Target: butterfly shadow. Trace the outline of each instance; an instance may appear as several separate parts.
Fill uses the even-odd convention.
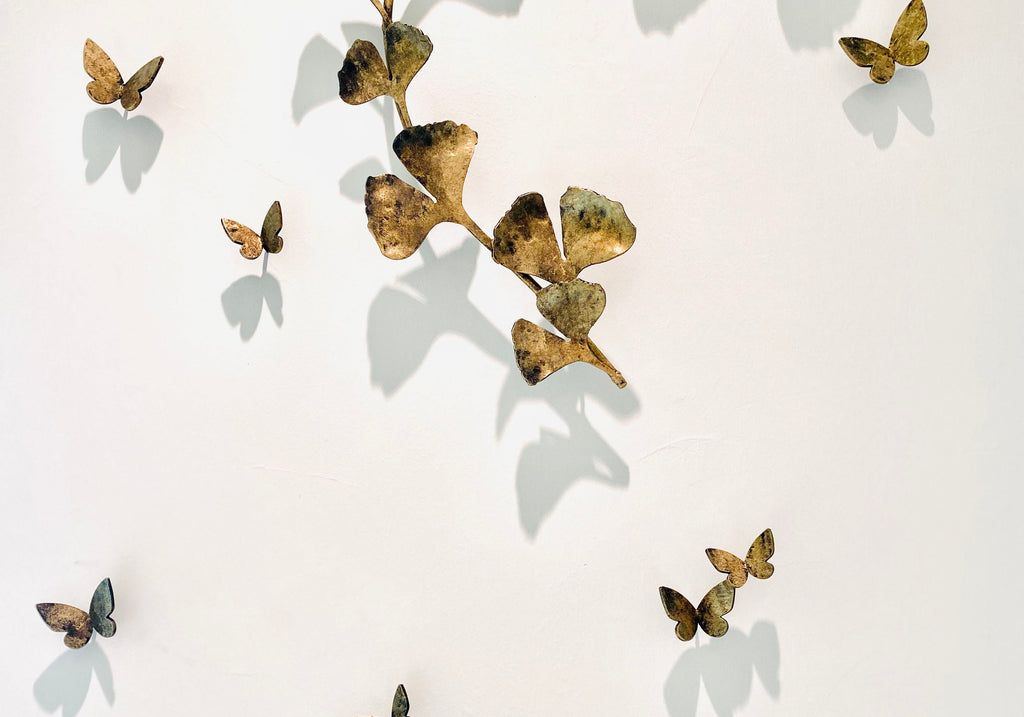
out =
[[[634,12],[637,23],[643,33],[648,35],[658,31],[670,35],[674,30],[676,25],[681,24],[703,4],[705,0],[676,0],[667,2],[663,0],[633,0]]]
[[[129,192],[135,193],[141,185],[142,175],[150,170],[154,165],[161,146],[164,134],[160,127],[150,118],[138,115],[129,118],[127,112],[122,113],[108,106],[89,113],[85,116],[83,127],[83,153],[87,162],[85,171],[86,181],[91,184],[99,180],[113,161],[115,155],[119,153],[123,180]]]
[[[670,717],[693,717],[697,714],[700,691],[702,683],[717,717],[731,717],[749,702],[755,672],[766,692],[776,701],[781,694],[780,671],[780,653],[777,629],[773,623],[761,621],[755,624],[748,636],[733,628],[722,638],[712,639],[684,652],[667,678],[664,688],[664,696]]]
[[[861,0],[777,0],[777,12],[787,42],[792,50],[811,49],[820,49],[830,46],[834,43],[834,35],[837,30],[853,19],[859,7]]]
[[[267,271],[269,255],[265,253],[263,257],[263,267],[262,274],[244,276],[233,283],[221,294],[221,303],[225,316],[232,327],[238,327],[242,341],[249,341],[254,335],[260,321],[264,302],[278,328],[283,325],[283,300],[281,286],[277,279]]]
[[[873,135],[876,146],[880,149],[887,149],[895,139],[900,111],[925,136],[934,136],[935,124],[932,117],[933,103],[931,92],[926,74],[917,69],[900,67],[889,84],[881,85],[872,82],[858,89],[844,101],[843,108],[852,126],[862,135]]]
[[[387,396],[393,396],[419,369],[433,344],[444,335],[459,335],[509,370],[499,398],[495,435],[500,439],[517,405],[528,400],[544,403],[567,425],[567,434],[541,428],[538,440],[523,447],[515,477],[520,523],[525,533],[533,539],[562,496],[576,481],[588,478],[623,489],[629,486],[630,467],[590,423],[585,410],[588,398],[592,398],[618,417],[628,416],[639,410],[639,402],[633,389],[619,390],[601,373],[588,366],[569,366],[547,381],[532,388],[526,385],[515,363],[510,333],[500,330],[469,301],[468,294],[482,252],[476,240],[468,237],[460,246],[438,257],[426,241],[418,250],[424,264],[399,278],[397,286],[383,288],[370,305],[367,334],[372,383]]]
[[[37,704],[48,713],[53,713],[62,708],[62,717],[74,717],[82,709],[90,687],[93,672],[109,705],[113,705],[115,700],[112,671],[110,662],[95,638],[86,646],[77,650],[66,650],[34,681],[33,692]]]

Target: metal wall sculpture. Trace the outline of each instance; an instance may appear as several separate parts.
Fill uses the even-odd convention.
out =
[[[281,207],[279,202],[275,201],[270,207],[266,215],[259,236],[247,226],[225,218],[220,219],[222,226],[229,239],[233,242],[240,245],[240,254],[247,259],[255,260],[265,251],[269,254],[279,253],[283,247],[283,239],[280,235],[283,223]]]
[[[120,99],[124,111],[135,110],[141,102],[141,93],[152,85],[164,61],[163,57],[159,56],[147,63],[130,77],[129,82],[124,82],[118,68],[108,55],[92,39],[87,39],[84,48],[84,69],[93,80],[88,83],[86,89],[90,98],[100,104],[109,104]]]
[[[695,608],[689,600],[677,591],[664,586],[659,589],[666,614],[677,623],[675,633],[680,640],[687,641],[694,639],[698,625],[710,637],[722,637],[728,632],[729,624],[723,617],[733,609],[736,589],[744,585],[749,575],[759,579],[768,579],[774,572],[774,566],[768,561],[774,553],[774,538],[771,530],[767,529],[753,542],[744,561],[723,549],[707,548],[705,553],[717,571],[728,574],[728,578],[712,588]]]
[[[77,649],[85,646],[91,638],[94,631],[103,637],[110,638],[116,633],[116,623],[111,617],[114,607],[114,600],[110,578],[105,578],[94,591],[88,612],[69,605],[57,603],[40,603],[35,606],[44,621],[54,632],[66,632],[64,642],[67,647]]]
[[[920,40],[928,25],[926,10],[922,0],[912,0],[908,5],[897,22],[888,47],[874,41],[861,38],[845,37],[839,40],[840,45],[846,53],[858,66],[871,68],[869,77],[878,84],[887,84],[894,75],[897,63],[906,66],[915,66],[920,64],[927,58],[930,48],[928,43]]]
[[[601,369],[621,388],[626,386],[625,378],[589,337],[590,330],[604,311],[606,298],[603,287],[577,278],[584,268],[613,259],[632,247],[637,231],[620,204],[590,190],[570,187],[558,202],[562,233],[561,248],[543,197],[531,192],[518,198],[489,236],[470,216],[463,204],[463,189],[479,135],[469,127],[450,121],[413,126],[406,102],[407,87],[429,58],[433,48],[430,39],[417,28],[393,20],[393,1],[370,0],[381,15],[385,54],[383,58],[372,43],[358,39],[351,47],[338,74],[341,99],[355,106],[386,95],[393,99],[404,129],[393,142],[394,153],[430,195],[389,174],[367,178],[365,199],[368,227],[384,257],[404,260],[415,253],[435,225],[448,222],[463,226],[491,253],[495,262],[512,271],[534,293],[538,310],[565,338],[558,336],[523,318],[511,329],[516,361],[525,380],[532,386],[566,365],[582,361]]]

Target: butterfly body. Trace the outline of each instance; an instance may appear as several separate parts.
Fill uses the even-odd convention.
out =
[[[269,253],[279,253],[283,247],[283,239],[280,235],[283,222],[280,202],[274,201],[267,213],[259,236],[249,227],[229,219],[222,219],[221,222],[225,232],[231,241],[241,245],[240,252],[243,257],[252,260],[256,259],[265,251]]]
[[[912,0],[902,14],[895,27],[888,47],[876,42],[862,38],[845,37],[840,39],[840,45],[846,53],[858,66],[872,68],[869,73],[872,80],[879,84],[888,83],[894,75],[897,64],[908,66],[920,65],[927,58],[930,49],[929,44],[920,39],[927,28],[927,14],[922,0]]]
[[[93,80],[87,84],[86,90],[91,99],[100,104],[109,104],[119,100],[126,111],[135,110],[141,102],[141,93],[151,86],[163,63],[163,57],[157,57],[146,64],[130,77],[128,81],[124,82],[120,72],[109,56],[92,39],[87,39],[84,47],[83,60],[85,70]]]
[[[95,632],[106,638],[112,637],[116,631],[116,623],[111,617],[114,607],[114,601],[110,579],[106,578],[99,584],[94,592],[88,612],[72,606],[58,603],[40,603],[35,606],[44,621],[54,632],[66,632],[64,640],[67,647],[77,649],[85,646]]]

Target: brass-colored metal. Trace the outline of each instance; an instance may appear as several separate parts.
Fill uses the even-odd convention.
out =
[[[66,632],[64,642],[67,647],[77,649],[85,646],[91,638],[94,631],[105,638],[112,637],[116,631],[116,623],[111,617],[114,607],[114,600],[110,578],[105,578],[96,588],[91,600],[89,613],[70,605],[55,603],[41,603],[36,605],[36,609],[46,624],[55,632]]]
[[[760,579],[768,579],[774,572],[774,566],[768,561],[774,553],[774,539],[771,529],[766,529],[755,540],[748,551],[745,561],[726,551],[713,548],[705,549],[711,563],[719,572],[727,573],[729,577],[712,588],[695,609],[689,600],[675,590],[664,586],[660,588],[661,599],[667,615],[677,623],[676,634],[680,640],[687,641],[694,638],[698,624],[710,637],[722,637],[728,630],[728,622],[722,618],[733,609],[735,598],[735,590],[746,583],[748,574]]]
[[[163,64],[164,58],[159,56],[147,63],[129,78],[128,82],[123,82],[121,74],[113,61],[93,40],[87,39],[84,46],[83,61],[85,70],[93,80],[87,84],[86,90],[91,99],[100,104],[109,104],[119,99],[126,112],[136,109],[141,102],[141,93],[151,86]]]
[[[742,560],[727,551],[714,548],[707,548],[706,553],[713,566],[720,572],[729,574],[728,582],[735,587],[742,587],[746,582],[748,574],[760,579],[767,579],[774,573],[774,566],[768,562],[774,553],[774,539],[770,529],[766,529],[753,543],[747,553],[746,560]]]
[[[432,44],[418,29],[392,21],[393,3],[370,0],[382,18],[386,61],[371,43],[360,39],[351,46],[339,75],[340,97],[350,104],[360,104],[386,94],[394,98],[404,127],[393,143],[394,153],[430,195],[390,174],[367,178],[365,199],[368,227],[384,257],[398,260],[413,256],[436,225],[447,222],[462,225],[491,253],[496,262],[510,269],[536,296],[538,310],[569,338],[568,342],[523,319],[512,330],[518,365],[528,383],[534,384],[569,363],[580,361],[599,367],[621,388],[627,381],[588,336],[606,306],[605,290],[599,285],[577,280],[582,268],[609,260],[627,251],[635,241],[636,230],[620,204],[587,189],[569,188],[560,201],[563,255],[542,197],[535,193],[520,196],[494,230],[494,240],[470,217],[463,204],[464,186],[478,140],[475,130],[451,121],[412,127],[405,104],[405,89],[430,56]],[[552,284],[544,287],[534,276]]]
[[[876,42],[862,38],[846,37],[840,39],[839,44],[856,65],[863,67],[871,67],[870,76],[875,83],[884,84],[890,81],[894,75],[897,63],[906,66],[915,66],[921,64],[929,54],[929,44],[920,39],[928,27],[927,14],[923,0],[912,0],[901,15],[892,34],[888,48]]]
[[[408,697],[404,686],[400,684],[397,688],[393,700],[392,713],[392,717],[408,717],[409,708],[410,708]]]
[[[233,242],[241,245],[240,252],[243,257],[252,260],[256,259],[265,251],[269,253],[279,253],[283,247],[283,239],[280,235],[283,223],[281,207],[279,202],[275,201],[268,210],[263,223],[260,236],[248,227],[229,219],[221,219],[222,226],[229,239]]]

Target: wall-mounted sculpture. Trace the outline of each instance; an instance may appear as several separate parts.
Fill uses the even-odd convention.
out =
[[[384,257],[403,260],[414,254],[435,226],[447,222],[463,226],[491,253],[494,261],[512,271],[535,295],[537,308],[565,338],[558,336],[523,318],[516,322],[511,333],[517,362],[524,379],[532,386],[568,364],[586,362],[605,372],[619,388],[626,386],[626,380],[588,336],[605,307],[606,296],[603,287],[580,280],[577,275],[588,266],[608,261],[629,250],[637,235],[621,204],[589,190],[570,187],[561,198],[559,209],[562,232],[561,248],[542,196],[533,192],[519,197],[494,229],[493,240],[470,216],[463,204],[463,188],[479,136],[470,127],[450,121],[413,126],[406,103],[406,88],[430,57],[434,45],[419,29],[393,21],[392,1],[370,0],[381,15],[385,54],[383,58],[372,43],[359,39],[350,47],[339,75],[340,97],[349,104],[361,104],[386,95],[394,100],[404,129],[393,142],[394,153],[428,193],[421,192],[392,174],[367,178],[365,199],[368,227]]]
[[[928,43],[920,40],[928,25],[926,10],[922,0],[912,0],[899,18],[887,47],[873,41],[861,38],[845,37],[839,40],[840,45],[846,53],[858,66],[871,68],[870,76],[873,81],[880,84],[888,83],[894,75],[897,63],[906,66],[915,66],[921,64],[928,56],[930,47]]]
[[[116,633],[116,623],[111,617],[114,607],[114,600],[110,578],[106,578],[98,585],[93,594],[88,612],[72,606],[58,603],[40,603],[35,606],[44,621],[54,632],[66,632],[64,642],[68,648],[77,649],[83,647],[89,642],[94,631],[103,637],[110,638]]]
[[[749,576],[767,580],[774,572],[774,566],[768,561],[774,553],[774,538],[771,530],[767,529],[753,542],[744,561],[723,549],[707,548],[705,553],[717,571],[730,575],[727,579],[716,585],[707,593],[696,607],[679,592],[664,586],[659,589],[666,614],[677,623],[675,631],[678,638],[683,641],[694,639],[698,625],[710,637],[723,637],[730,626],[723,616],[729,613],[734,607],[736,589],[743,586]]]
[[[225,218],[220,219],[222,226],[229,239],[233,242],[240,245],[240,254],[247,259],[255,260],[265,251],[269,254],[279,253],[283,247],[283,239],[280,235],[283,223],[281,207],[279,202],[275,201],[269,209],[266,215],[259,236],[247,226]]]
[[[152,85],[164,61],[163,57],[159,56],[147,63],[130,77],[128,81],[124,82],[118,68],[108,55],[92,39],[87,39],[84,48],[84,69],[93,80],[88,83],[86,89],[90,98],[100,104],[109,104],[120,99],[123,110],[130,111],[136,109],[142,101],[141,93]]]

